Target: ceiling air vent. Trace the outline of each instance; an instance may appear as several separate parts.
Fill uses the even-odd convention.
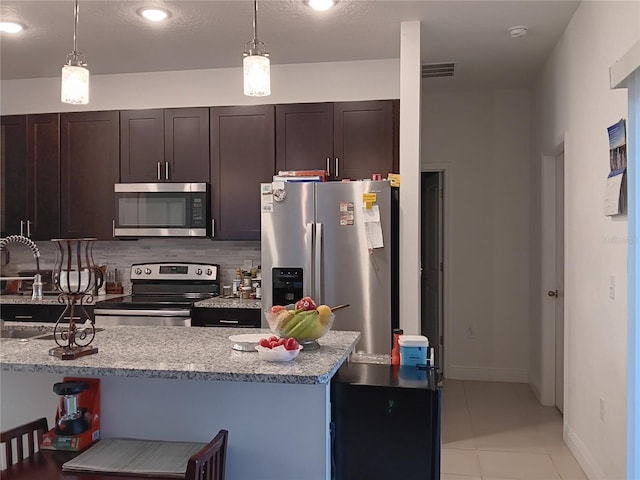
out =
[[[424,78],[451,77],[454,76],[455,63],[433,63],[431,64],[425,64],[421,65],[421,77]]]

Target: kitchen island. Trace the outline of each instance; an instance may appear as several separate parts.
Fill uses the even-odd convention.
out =
[[[47,355],[53,341],[3,339],[0,354],[2,369],[1,421],[3,430],[40,416],[47,416],[51,426],[59,398],[52,392],[52,385],[66,376],[101,378],[102,438],[120,437],[207,442],[221,427],[230,431],[227,464],[228,480],[263,479],[317,480],[330,478],[330,379],[353,351],[360,336],[358,332],[331,331],[319,341],[321,349],[302,353],[291,363],[271,363],[260,360],[256,353],[234,351],[229,336],[247,331],[231,328],[137,327],[112,327],[97,333],[95,343],[99,350],[98,354],[66,361]],[[270,336],[269,330],[253,330],[264,334]]]

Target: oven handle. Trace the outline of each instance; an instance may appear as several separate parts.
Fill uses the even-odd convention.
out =
[[[135,316],[146,316],[169,317],[189,317],[191,314],[190,310],[177,310],[157,309],[159,310],[151,309],[145,310],[141,309],[137,310],[129,309],[131,310],[123,309],[94,309],[94,315],[111,315],[128,316],[126,315]]]

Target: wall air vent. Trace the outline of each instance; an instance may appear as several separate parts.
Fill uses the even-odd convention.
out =
[[[430,64],[421,64],[421,77],[424,78],[450,77],[454,76],[455,63],[434,63]]]

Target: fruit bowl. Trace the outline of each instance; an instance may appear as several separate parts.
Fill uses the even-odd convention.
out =
[[[287,362],[295,359],[303,348],[301,344],[298,349],[292,350],[287,350],[283,345],[272,348],[268,348],[258,345],[254,347],[258,352],[259,358],[266,361],[275,362]]]
[[[326,314],[322,315],[316,310],[307,311],[293,308],[292,304],[284,310],[277,312],[273,312],[269,309],[265,311],[265,316],[270,328],[275,335],[288,338],[295,338],[300,344],[304,344],[308,348],[316,340],[322,337],[331,329],[335,316],[330,310]]]

